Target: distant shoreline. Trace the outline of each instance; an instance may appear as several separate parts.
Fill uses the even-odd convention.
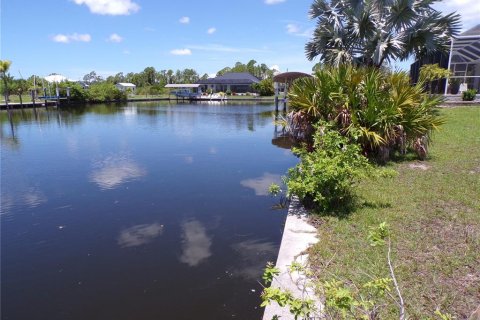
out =
[[[89,102],[79,102],[73,101],[69,103],[64,100],[65,99],[60,100],[60,106],[72,106],[81,104],[92,105],[97,104],[112,103],[135,102],[149,102],[162,101],[185,102],[207,102],[212,101],[229,103],[227,102],[264,102],[273,103],[275,99],[271,97],[243,98],[231,98],[223,99],[219,98],[205,99],[192,98],[187,99],[162,97],[162,98],[157,97],[155,98],[142,98],[128,99],[119,101]],[[22,109],[20,102],[12,102],[7,105],[12,109]],[[45,100],[40,100],[35,102],[35,107],[42,108],[40,107],[45,107]],[[23,108],[33,108],[33,103],[30,101],[23,103]],[[51,100],[47,101],[47,106],[56,106],[58,102]],[[5,103],[0,103],[0,110],[7,110]]]

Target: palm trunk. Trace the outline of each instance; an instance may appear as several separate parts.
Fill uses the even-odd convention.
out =
[[[22,109],[24,108],[22,97],[22,94],[21,93],[17,94],[19,95],[20,104]]]
[[[3,78],[4,86],[4,93],[6,108],[9,109],[8,100],[8,91],[7,82],[5,76],[1,77]]]

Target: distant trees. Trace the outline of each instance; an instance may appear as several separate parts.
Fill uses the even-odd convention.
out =
[[[263,64],[258,65],[256,60],[251,59],[246,65],[240,62],[236,62],[233,67],[226,67],[217,72],[217,76],[220,76],[226,73],[231,72],[248,72],[253,75],[262,80],[269,78],[273,78],[274,70],[269,68],[266,64],[262,63]]]
[[[187,68],[180,70],[165,69],[157,70],[153,66],[149,66],[138,72],[131,72],[127,73],[119,72],[104,78],[93,70],[82,77],[83,84],[69,81],[65,81],[53,85],[46,82],[43,77],[32,75],[26,80],[21,80],[15,79],[7,73],[10,66],[10,61],[1,61],[0,70],[0,75],[1,79],[0,86],[1,92],[7,96],[13,92],[20,95],[20,100],[22,99],[21,95],[31,90],[35,89],[38,94],[43,87],[51,88],[59,87],[61,96],[66,96],[66,88],[70,87],[70,100],[75,101],[106,101],[121,100],[126,98],[125,94],[118,90],[114,85],[124,82],[136,84],[136,93],[144,96],[164,94],[165,90],[165,85],[175,83],[183,84],[188,83],[194,83],[202,79],[208,79],[209,75],[206,73],[201,76],[195,69]],[[217,75],[221,75],[227,72],[248,72],[262,80],[254,89],[262,95],[273,95],[273,84],[272,80],[274,70],[270,69],[266,64],[258,64],[256,60],[252,59],[245,64],[241,62],[237,62],[233,67],[226,67],[218,71]],[[88,85],[88,88],[84,88],[84,84]]]
[[[90,85],[91,84],[104,81],[102,77],[98,75],[97,75],[95,71],[91,71],[91,72],[85,75],[84,74],[83,81],[86,83]]]

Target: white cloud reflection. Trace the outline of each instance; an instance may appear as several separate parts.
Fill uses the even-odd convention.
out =
[[[159,236],[163,233],[163,228],[164,226],[158,223],[154,223],[152,224],[143,224],[134,226],[121,231],[119,236],[117,240],[119,246],[124,247],[132,247],[142,245],[151,242],[155,238]]]
[[[279,186],[282,182],[281,176],[277,174],[273,174],[266,172],[260,177],[242,180],[240,183],[242,186],[253,189],[257,196],[264,196],[268,195],[268,189],[272,183],[279,184]]]
[[[22,196],[23,200],[23,201],[28,207],[33,208],[38,206],[43,203],[47,202],[47,199],[45,195],[40,191],[33,188],[31,188]]]
[[[211,238],[207,235],[205,227],[197,220],[189,220],[191,221],[184,222],[182,226],[183,231],[182,234],[183,245],[182,246],[182,254],[180,258],[180,261],[187,264],[192,267],[196,266],[206,259],[211,256]]]
[[[146,175],[146,170],[142,168],[131,159],[126,156],[110,156],[101,161],[95,163],[93,167],[96,167],[90,175],[90,181],[94,182],[102,189],[113,189],[126,182],[142,177]]]
[[[255,280],[260,278],[266,263],[272,257],[274,257],[278,250],[278,246],[272,242],[266,241],[262,241],[262,239],[252,239],[237,243],[232,245],[233,250],[237,252],[240,256],[241,260],[240,264],[234,269],[232,273],[243,277],[249,279]]]

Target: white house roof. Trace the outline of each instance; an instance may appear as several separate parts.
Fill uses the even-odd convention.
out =
[[[116,84],[124,87],[136,87],[136,85],[131,83],[120,83]]]
[[[67,78],[65,76],[57,74],[53,74],[43,78],[48,82],[53,83],[57,83],[65,81],[67,81]]]

